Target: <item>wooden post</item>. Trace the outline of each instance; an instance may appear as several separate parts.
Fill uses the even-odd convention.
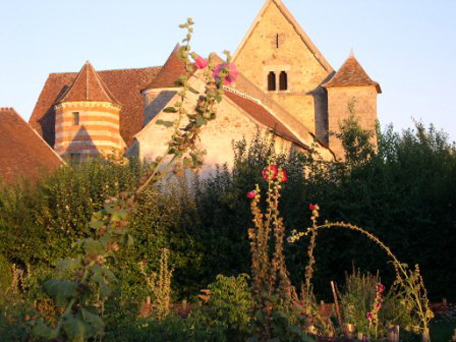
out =
[[[388,342],[399,342],[400,328],[398,325],[389,325],[388,330]]]
[[[355,336],[355,329],[354,324],[346,323],[345,323],[343,327],[345,338],[349,339],[353,339]]]
[[[332,281],[330,282],[334,299],[335,306],[337,318],[340,325],[342,325],[342,320],[340,311],[338,301],[335,285],[334,281]]]
[[[424,329],[422,336],[422,342],[428,342],[432,341],[430,339],[430,333],[429,328],[425,328],[427,329]]]

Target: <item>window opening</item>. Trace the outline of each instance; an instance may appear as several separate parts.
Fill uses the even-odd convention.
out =
[[[275,73],[271,71],[268,75],[268,91],[275,91],[276,89],[276,77]]]
[[[287,90],[288,88],[288,77],[286,72],[284,71],[283,70],[280,74],[279,81],[279,89],[282,90]]]
[[[80,123],[80,119],[79,112],[75,112],[71,113],[73,114],[73,124],[74,126],[78,126]]]

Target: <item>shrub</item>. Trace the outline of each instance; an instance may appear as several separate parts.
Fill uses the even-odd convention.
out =
[[[248,277],[245,273],[235,277],[227,277],[222,275],[218,275],[215,282],[208,286],[207,297],[207,302],[202,306],[196,309],[190,314],[190,318],[201,324],[213,327],[219,326],[224,327],[227,336],[231,336],[230,340],[235,341],[244,341],[249,331],[253,303],[248,282]]]

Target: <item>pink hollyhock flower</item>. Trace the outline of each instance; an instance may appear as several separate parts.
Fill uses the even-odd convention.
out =
[[[383,284],[379,283],[378,283],[377,287],[378,285],[378,292],[381,293],[385,290],[385,288]]]
[[[372,320],[373,319],[373,315],[372,312],[368,312],[366,315],[367,319]]]
[[[195,61],[195,63],[198,69],[204,69],[208,64],[208,60],[202,57],[197,54],[193,54],[192,56]]]
[[[376,309],[379,310],[380,310],[381,306],[381,303],[377,303],[376,305]]]
[[[263,169],[262,174],[263,178],[267,180],[270,179],[274,180],[275,179],[277,178],[278,170],[277,166],[275,165],[268,165]]]
[[[226,68],[228,69],[228,73],[224,80],[224,85],[228,85],[235,81],[239,74],[239,73],[235,64],[233,63],[220,63],[222,64],[218,64],[214,69],[213,76],[217,81],[220,77],[221,70]]]
[[[247,197],[250,199],[251,199],[255,198],[256,194],[256,192],[257,191],[254,190],[250,191],[247,193]]]
[[[316,204],[311,204],[313,203],[309,204],[309,209],[312,211],[318,209],[318,205]]]
[[[281,182],[283,182],[287,181],[288,177],[287,179],[287,174],[285,169],[283,168],[279,168],[278,171],[278,176]]]

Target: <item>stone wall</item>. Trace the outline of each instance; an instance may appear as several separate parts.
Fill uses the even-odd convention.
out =
[[[328,105],[329,119],[328,124],[330,132],[340,132],[340,126],[343,120],[348,118],[351,115],[350,110],[350,105],[352,102],[353,112],[359,123],[362,128],[376,133],[377,113],[377,90],[375,86],[364,86],[362,87],[334,87],[328,88]],[[334,136],[330,136],[329,141],[329,146],[339,160],[344,160],[344,152],[340,140]],[[375,135],[372,141],[375,147],[377,139]]]
[[[333,71],[326,66],[323,66],[297,31],[296,27],[274,1],[270,1],[249,36],[245,38],[236,54],[234,61],[242,73],[251,81],[263,90],[267,92],[267,76],[270,70],[278,73],[283,70],[287,72],[288,78],[288,89],[284,91],[278,90],[268,92],[274,100],[306,126],[314,133],[323,130],[316,125],[325,125],[327,116],[325,98],[324,96],[317,96],[322,92],[321,85]]]
[[[204,168],[206,172],[211,169],[217,164],[226,164],[232,168],[234,159],[233,142],[239,141],[245,138],[249,144],[259,128],[263,130],[267,128],[255,121],[250,117],[240,108],[225,96],[222,102],[218,106],[217,118],[206,126],[202,128],[200,136],[201,140],[201,146],[207,153],[204,159]],[[173,129],[157,124],[157,120],[173,121],[177,118],[177,113],[167,113],[162,111],[156,115],[142,131],[135,136],[136,141],[135,146],[130,148],[128,153],[137,153],[140,158],[151,161],[165,152],[172,133]],[[297,148],[290,141],[277,137],[276,142],[276,147],[277,151],[288,150],[292,148]],[[187,95],[189,108],[195,105],[198,95],[188,91]],[[203,89],[204,85],[200,80],[196,78],[191,79],[193,89]],[[171,105],[180,99],[177,94],[169,100],[169,105]],[[168,104],[160,104],[165,108]],[[181,126],[185,126],[185,121]]]

